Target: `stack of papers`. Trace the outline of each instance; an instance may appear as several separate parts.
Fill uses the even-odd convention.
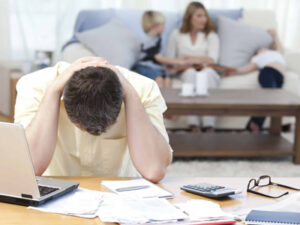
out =
[[[101,185],[110,190],[120,195],[138,198],[152,198],[156,197],[163,198],[172,198],[173,194],[158,186],[144,179],[133,179],[135,180],[115,181],[102,181]]]
[[[142,198],[135,199],[131,197],[130,198],[117,195],[118,194],[104,192],[92,191],[80,188],[55,200],[49,202],[38,207],[28,207],[40,211],[63,214],[88,218],[93,218],[97,216],[104,222],[133,223],[148,223],[157,222],[162,223],[182,221],[188,219],[187,215],[167,201],[166,199],[154,198],[140,199]]]
[[[93,218],[97,216],[104,222],[111,222],[131,225],[136,224],[148,224],[152,223],[173,224],[183,225],[190,224],[206,224],[218,222],[220,224],[225,223],[227,224],[235,222],[232,215],[227,214],[223,212],[219,205],[210,201],[200,200],[191,200],[184,203],[173,205],[170,202],[163,198],[144,198],[144,196],[149,196],[148,192],[138,195],[123,195],[112,193],[93,191],[80,188],[59,198],[44,204],[38,207],[29,207],[40,211],[56,213],[82,217],[89,218]],[[142,182],[134,180],[121,187],[121,188],[136,187],[139,185],[146,185]],[[155,192],[155,195],[161,196],[162,193],[165,194],[164,189],[157,188],[159,189]],[[150,182],[149,187],[143,189],[151,189],[152,187]],[[140,190],[129,191],[127,192],[133,193]],[[120,188],[120,183],[116,186]],[[137,186],[129,186],[133,184]],[[121,191],[122,193],[127,191]]]
[[[188,214],[190,222],[195,223],[202,223],[212,221],[217,222],[234,221],[234,216],[230,214],[225,213],[221,208],[219,204],[204,200],[191,200],[184,203],[176,204],[177,207],[187,214]]]
[[[38,207],[28,207],[34,209],[41,211],[61,214],[70,215],[87,218],[93,218],[97,216],[97,212],[100,204],[102,200],[103,193],[101,192],[89,190],[81,188],[79,188],[71,192],[64,195],[52,201],[50,201]]]
[[[164,223],[175,222],[184,220],[188,219],[188,216],[180,210],[174,206],[165,199],[156,198],[136,199],[130,198],[108,193],[104,195],[97,214],[102,221],[103,222],[112,222],[132,224],[149,223]]]

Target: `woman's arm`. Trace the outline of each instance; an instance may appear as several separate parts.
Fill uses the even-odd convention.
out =
[[[215,62],[215,61],[212,57],[206,56],[184,56],[184,58],[188,63],[189,64],[214,64]]]
[[[183,58],[169,58],[165,57],[161,54],[156,54],[154,57],[156,61],[162,64],[169,65],[184,65],[188,64],[187,60],[186,60]]]
[[[228,72],[227,76],[234,75],[240,75],[247,74],[256,70],[257,70],[257,65],[254,63],[249,63],[247,66],[239,68],[236,69]]]

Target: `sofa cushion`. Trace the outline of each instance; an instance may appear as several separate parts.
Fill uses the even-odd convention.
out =
[[[112,64],[122,66],[126,68],[130,68],[135,62],[140,49],[141,42],[137,38],[118,18],[114,17],[109,22],[104,25],[100,27],[76,34],[77,37],[81,43],[97,55],[106,59]]]
[[[237,20],[242,18],[243,16],[243,9],[224,9],[226,10],[218,9],[211,9],[207,11],[212,21],[217,28],[218,24],[218,17],[222,16],[225,17],[229,18],[233,20]]]
[[[223,17],[218,17],[218,32],[220,40],[220,54],[219,63],[222,65],[234,67],[239,67],[247,65],[250,61],[251,58],[259,48],[266,47],[268,48],[272,43],[272,38],[266,30],[252,26]]]

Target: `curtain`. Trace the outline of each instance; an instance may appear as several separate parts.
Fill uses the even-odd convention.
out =
[[[76,17],[79,11],[85,9],[122,8],[140,9],[143,10],[150,9],[172,11],[184,11],[190,0],[93,0],[53,0],[49,1],[41,0],[2,0],[0,10],[1,19],[0,26],[0,30],[2,34],[0,38],[0,52],[12,52],[9,56],[13,59],[32,60],[36,51],[50,51],[54,52],[55,59],[59,59],[60,51],[63,44],[71,38]],[[300,10],[300,0],[206,0],[200,1],[209,9],[232,9],[239,8],[261,10],[271,10],[275,12],[278,25],[278,33],[282,42],[285,47],[293,49],[300,49],[300,18],[299,14]],[[8,10],[5,10],[2,6],[5,1]],[[10,49],[5,49],[8,45]],[[4,18],[9,18],[9,20],[2,19]],[[10,12],[9,16],[6,12]],[[11,43],[7,43],[9,39]]]
[[[9,21],[9,8],[10,10],[9,4],[9,0],[3,0],[1,1],[0,12],[0,36],[0,60],[2,61],[6,60],[10,58],[10,51],[9,44],[10,46],[9,38],[10,40]]]

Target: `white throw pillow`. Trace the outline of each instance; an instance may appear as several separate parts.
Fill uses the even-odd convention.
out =
[[[222,17],[218,17],[218,33],[220,40],[220,51],[219,64],[226,66],[237,67],[245,66],[250,62],[251,58],[259,48],[265,47],[269,48],[273,41],[271,35],[265,30],[239,22],[233,20],[228,18]]]
[[[140,50],[141,43],[137,38],[118,18],[114,17],[107,23],[100,27],[76,34],[77,37],[82,44],[89,49],[96,55],[104,58],[108,60],[111,64],[116,65],[122,66],[126,68],[131,68],[136,61]]]

